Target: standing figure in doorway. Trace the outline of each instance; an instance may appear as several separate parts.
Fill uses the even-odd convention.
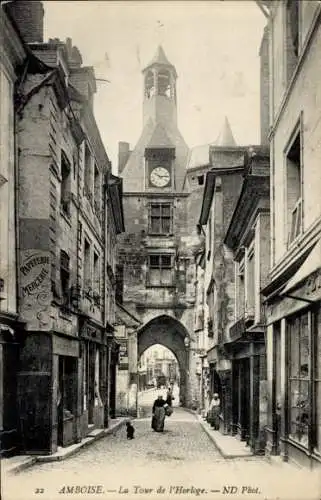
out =
[[[151,426],[154,431],[159,432],[163,432],[164,428],[165,416],[165,410],[164,406],[167,402],[163,399],[162,395],[159,395],[157,399],[154,402],[152,410],[152,421]]]
[[[220,429],[219,428],[219,423],[220,405],[220,401],[219,397],[217,393],[214,393],[213,397],[210,404],[208,415],[208,421],[212,427],[216,430]]]

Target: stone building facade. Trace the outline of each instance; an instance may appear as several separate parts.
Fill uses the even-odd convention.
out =
[[[302,2],[295,0],[268,3],[270,7],[268,23],[270,49],[270,97],[271,205],[271,256],[269,282],[263,290],[266,300],[268,381],[269,400],[266,450],[268,454],[280,454],[283,458],[313,468],[321,464],[321,403],[320,381],[321,359],[320,295],[321,231],[320,192],[321,185],[320,160],[320,102],[321,96],[319,72],[319,65],[321,50],[321,6],[319,1]]]
[[[225,233],[228,227],[241,190],[244,167],[245,148],[240,146],[210,146],[210,160],[212,167],[206,175],[202,204],[199,219],[199,225],[205,236],[205,272],[204,279],[205,295],[204,314],[207,357],[207,363],[209,367],[209,381],[204,380],[207,386],[206,398],[210,399],[214,392],[218,392],[221,403],[221,421],[220,428],[223,433],[231,433],[232,389],[231,381],[232,373],[231,357],[224,351],[224,344],[230,337],[230,328],[234,321],[234,268],[233,253],[224,242]]]
[[[190,232],[189,192],[185,184],[187,163],[189,150],[177,126],[177,101],[176,82],[177,76],[175,68],[168,60],[163,50],[160,46],[154,58],[143,71],[144,85],[143,110],[143,131],[133,151],[124,142],[120,144],[119,165],[124,184],[124,207],[126,232],[118,241],[119,265],[123,271],[124,294],[124,305],[140,319],[142,325],[132,343],[133,359],[139,358],[143,351],[155,343],[163,344],[174,352],[180,365],[181,404],[197,407],[199,398],[196,371],[196,363],[198,358],[197,343],[193,330],[195,290],[194,285],[195,274],[194,253],[200,242],[194,225],[194,233]],[[130,372],[130,387],[137,387],[137,361]]]
[[[231,415],[231,433],[248,444],[253,453],[264,454],[265,446],[265,430],[267,422],[267,403],[268,397],[267,388],[265,330],[265,319],[261,289],[267,282],[270,255],[269,250],[270,226],[269,201],[269,151],[267,147],[251,148],[245,159],[242,189],[224,239],[224,244],[233,251],[234,261],[234,320],[229,332],[229,338],[224,341],[224,349],[231,361],[232,408]]]
[[[20,446],[24,452],[49,454],[55,452],[58,446],[66,446],[81,440],[95,428],[108,426],[109,415],[113,410],[111,400],[116,370],[118,346],[114,338],[116,267],[115,250],[116,235],[124,230],[122,204],[122,181],[111,174],[111,164],[105,150],[93,113],[93,97],[96,90],[93,68],[82,66],[81,55],[69,38],[65,43],[57,39],[43,43],[43,10],[41,2],[15,2],[8,5],[9,13],[28,41],[26,57],[16,92],[17,202],[16,208],[19,236],[18,273],[17,277],[19,316],[24,323],[25,339],[17,367]]]
[[[23,342],[23,326],[18,317],[17,280],[17,257],[16,250],[17,244],[16,195],[17,175],[15,158],[16,154],[15,145],[14,87],[18,80],[20,67],[26,56],[26,51],[18,32],[5,12],[0,8],[0,83],[1,95],[0,118],[0,149],[1,153],[0,170],[0,456],[13,452],[17,449],[19,440],[18,431],[17,386],[17,363],[20,348]]]

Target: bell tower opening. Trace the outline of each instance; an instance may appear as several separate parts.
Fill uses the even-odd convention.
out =
[[[171,84],[171,79],[170,74],[168,70],[160,70],[158,73],[157,77],[158,83],[158,95],[162,95],[172,99],[173,96],[173,90]]]
[[[156,92],[156,88],[154,78],[154,74],[152,71],[148,71],[145,77],[145,97],[148,99],[154,96]]]
[[[164,52],[163,48],[159,46],[154,57],[151,62],[147,65],[143,71],[144,79],[144,105],[143,110],[145,126],[151,119],[154,124],[161,124],[166,127],[176,127],[177,123],[176,92],[176,83],[177,75],[175,67],[169,62]]]

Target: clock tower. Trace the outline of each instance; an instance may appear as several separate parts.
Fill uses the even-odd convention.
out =
[[[142,326],[132,340],[129,358],[136,359],[148,346],[159,343],[169,348],[177,357],[180,367],[180,399],[182,404],[189,405],[192,399],[192,387],[197,387],[195,365],[197,357],[191,352],[196,345],[193,338],[194,302],[194,268],[193,239],[188,228],[188,204],[189,194],[186,188],[186,172],[189,150],[177,126],[177,72],[166,56],[163,48],[159,46],[153,59],[143,70],[143,131],[133,151],[129,151],[129,145],[123,142],[119,143],[119,173],[123,179],[123,199],[125,230],[118,238],[118,272],[123,289],[123,305],[138,319]],[[137,367],[134,362],[129,366],[131,390],[136,384]]]
[[[121,173],[124,180],[124,192],[138,192],[182,192],[186,171],[186,165],[189,150],[177,126],[177,73],[175,68],[168,60],[162,47],[159,46],[154,57],[143,70],[143,128],[141,136],[134,150],[130,155]]]

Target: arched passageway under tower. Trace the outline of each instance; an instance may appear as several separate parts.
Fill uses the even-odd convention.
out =
[[[190,341],[190,337],[184,325],[174,318],[165,315],[161,315],[150,321],[137,332],[137,358],[139,359],[145,350],[154,345],[159,344],[169,349],[175,356],[178,362],[180,371],[180,404],[187,407],[190,397],[190,382],[189,378],[190,356],[189,349]]]

